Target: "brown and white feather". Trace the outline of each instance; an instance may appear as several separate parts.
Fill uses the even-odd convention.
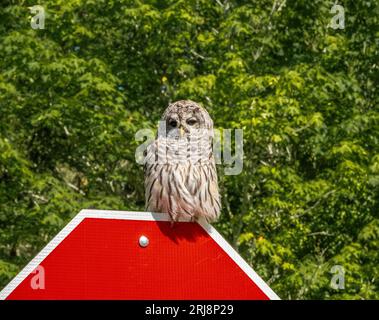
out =
[[[164,212],[169,214],[174,222],[182,217],[196,219],[203,217],[209,221],[215,221],[219,216],[221,207],[216,168],[212,147],[213,123],[208,113],[204,109],[194,102],[186,100],[177,102],[169,106],[161,119],[169,122],[173,117],[183,126],[186,133],[184,137],[180,137],[170,134],[170,128],[167,129],[166,134],[159,136],[147,147],[144,166],[145,172],[145,188],[146,210],[153,212]],[[196,117],[199,123],[195,125],[197,130],[191,130],[184,121],[190,117]]]

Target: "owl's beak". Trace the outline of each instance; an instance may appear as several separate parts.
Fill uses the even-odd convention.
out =
[[[180,127],[179,129],[179,133],[180,137],[183,137],[185,133],[184,129],[182,128],[184,127]]]

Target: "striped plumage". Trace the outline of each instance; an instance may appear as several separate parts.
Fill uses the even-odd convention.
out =
[[[203,217],[210,221],[215,221],[218,217],[221,209],[216,170],[212,147],[213,123],[207,111],[194,102],[186,100],[173,103],[166,110],[161,119],[166,128],[159,132],[156,140],[147,147],[144,166],[145,172],[145,186],[146,210],[153,212],[164,212],[169,214],[174,222],[182,217],[195,219]]]

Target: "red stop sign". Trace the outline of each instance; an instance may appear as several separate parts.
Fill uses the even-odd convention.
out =
[[[222,237],[212,226],[203,221],[199,222],[180,221],[172,226],[167,215],[154,213],[94,210],[82,210],[1,292],[0,299],[139,299],[143,300],[212,299],[280,299],[255,272]]]

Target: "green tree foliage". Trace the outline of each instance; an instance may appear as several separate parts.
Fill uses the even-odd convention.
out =
[[[0,287],[5,285],[81,208],[143,210],[143,173],[134,156],[138,143],[133,137],[140,128],[155,128],[160,115],[171,100],[191,99],[202,103],[212,115],[218,128],[242,128],[244,132],[244,169],[240,175],[227,176],[219,165],[223,207],[222,217],[216,226],[281,297],[291,299],[378,299],[379,257],[379,192],[378,31],[378,5],[376,1],[342,1],[345,11],[345,29],[328,28],[333,15],[330,10],[335,1],[235,0],[148,0],[47,0],[38,2],[46,9],[45,30],[31,29],[29,7],[38,4],[33,0],[2,0],[0,13]],[[341,265],[345,271],[345,289],[337,290],[330,286],[333,265]]]

